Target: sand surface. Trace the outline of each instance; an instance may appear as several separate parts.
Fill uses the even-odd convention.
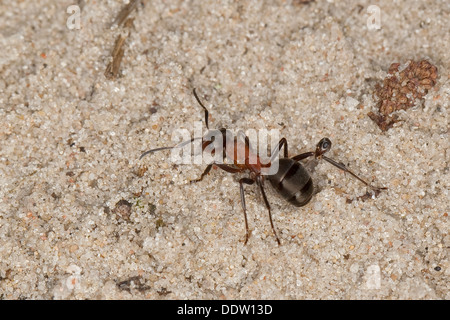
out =
[[[113,24],[125,1],[0,1],[0,267],[0,299],[450,299],[449,230],[449,184],[450,6],[449,1],[376,1],[380,12],[380,30],[368,29],[370,1],[245,1],[141,1],[130,15],[135,20]],[[307,164],[318,192],[307,206],[296,208],[280,198],[268,183],[266,188],[281,246],[275,241],[262,197],[255,185],[245,187],[251,238],[244,246],[245,232],[238,180],[246,174],[234,175],[215,169],[200,183],[188,184],[202,174],[205,165],[176,165],[170,162],[170,152],[155,153],[139,160],[141,153],[152,148],[172,145],[171,136],[177,128],[193,129],[194,122],[203,120],[203,112],[191,93],[194,87],[210,112],[210,128],[255,129],[277,129],[288,140],[290,156],[313,150],[321,137],[329,137],[334,145],[328,154],[374,184],[390,188],[374,198],[361,198],[369,188],[325,162]],[[427,59],[439,69],[438,82],[417,106],[399,113],[401,121],[383,133],[366,113],[377,110],[373,87],[384,79],[391,63],[411,60]],[[123,56],[116,79],[104,76],[118,35],[124,35]],[[79,7],[79,29],[74,23],[71,4]]]

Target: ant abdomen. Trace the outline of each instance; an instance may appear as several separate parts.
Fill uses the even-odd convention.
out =
[[[279,165],[278,172],[267,177],[276,191],[285,199],[293,205],[299,207],[306,205],[311,200],[314,189],[312,180],[309,173],[300,163],[289,158],[281,158],[279,161]]]

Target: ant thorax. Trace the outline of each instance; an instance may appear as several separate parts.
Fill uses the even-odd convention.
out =
[[[260,130],[259,132],[249,130],[247,134],[241,130],[237,131],[226,129],[209,130],[206,135],[202,137],[203,161],[206,163],[212,163],[233,164],[241,168],[263,175],[275,174],[277,170],[278,152],[276,147],[279,135],[278,130]],[[273,153],[269,153],[272,146],[275,146]],[[270,135],[271,145],[268,145],[268,137]]]

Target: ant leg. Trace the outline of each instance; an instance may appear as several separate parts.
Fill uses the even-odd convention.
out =
[[[237,134],[239,136],[243,136],[245,142],[245,146],[249,148],[250,148],[250,142],[248,136],[246,136],[246,134],[241,130],[239,130]]]
[[[261,176],[257,176],[257,184],[259,185],[264,201],[267,208],[269,212],[269,217],[271,226],[278,244],[279,245],[281,245],[281,243],[277,235],[276,230],[274,226],[272,218],[270,205],[268,201],[267,197],[264,190],[263,181]]]
[[[200,178],[193,180],[190,181],[191,184],[194,183],[202,181],[205,176],[209,173],[213,165],[214,164],[209,164],[201,175]]]
[[[198,96],[196,92],[196,90],[194,87],[193,92],[193,93],[197,101],[204,110],[205,112],[205,121],[207,129],[209,129],[208,119],[209,115],[209,113],[205,106],[203,105]]]
[[[231,173],[238,173],[243,171],[246,169],[242,169],[231,166],[232,165],[222,164],[215,163],[213,164],[225,171]]]
[[[358,180],[362,182],[362,183],[376,191],[384,190],[388,190],[387,189],[386,187],[379,187],[373,186],[359,177],[348,169],[346,167],[343,163],[339,163],[335,161],[334,160],[322,155],[322,157],[323,159],[339,169],[347,173],[348,173]]]
[[[199,179],[189,181],[191,182],[189,183],[194,183],[202,181],[205,176],[209,173],[213,165],[215,165],[225,171],[231,173],[238,173],[243,171],[242,169],[236,168],[229,165],[223,164],[213,163],[208,165],[202,174]]]
[[[255,180],[248,178],[243,178],[239,180],[240,187],[241,203],[244,213],[245,222],[246,234],[244,245],[246,245],[248,241],[249,237],[249,232],[247,216],[246,211],[245,197],[244,192],[244,188],[243,184],[246,183],[244,184],[252,185],[255,181]]]
[[[275,148],[273,152],[272,150],[270,162],[272,162],[273,161],[275,157],[277,157],[282,147],[284,147],[284,158],[288,158],[288,146],[286,138],[282,138],[279,142],[277,146]]]

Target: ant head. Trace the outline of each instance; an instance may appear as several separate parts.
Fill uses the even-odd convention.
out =
[[[321,157],[324,154],[330,150],[331,148],[332,143],[331,142],[328,138],[322,138],[319,142],[316,147],[315,153],[315,157],[316,159]]]

